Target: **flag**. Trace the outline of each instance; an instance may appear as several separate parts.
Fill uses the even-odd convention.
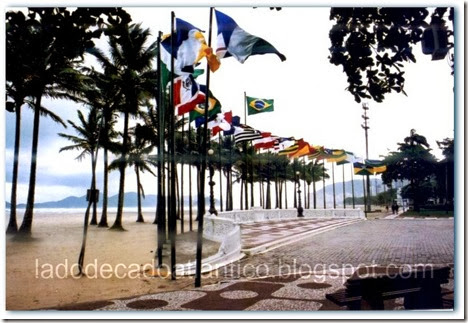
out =
[[[185,75],[194,73],[194,67],[202,58],[206,57],[211,71],[216,71],[220,65],[219,60],[211,48],[207,46],[205,39],[200,29],[179,18],[176,18],[176,30],[174,43],[174,47],[172,51],[174,58],[174,73],[178,75]],[[164,36],[161,42],[161,59],[169,71],[171,67],[171,57],[172,37],[170,34]]]
[[[244,63],[249,56],[254,55],[273,53],[279,56],[282,61],[287,60],[285,56],[279,52],[269,43],[263,39],[250,34],[240,28],[232,18],[219,11],[215,10],[218,29],[216,54],[220,58],[224,58],[232,56],[236,58],[240,63]]]
[[[294,144],[293,144],[286,148],[278,152],[278,155],[286,155],[288,156],[297,152],[300,147],[302,148],[303,146],[303,139],[298,139],[300,140],[295,140]]]
[[[299,141],[299,146],[296,152],[290,154],[290,155],[287,156],[291,158],[296,158],[308,155],[313,154],[317,152],[317,148],[307,143],[308,142],[301,141],[300,143]]]
[[[323,153],[324,147],[322,146],[313,146],[313,152],[312,150],[308,156],[308,160],[318,159],[321,155]]]
[[[353,164],[354,170],[354,174],[357,175],[373,175],[372,169],[373,167],[360,162],[356,162],[354,163]]]
[[[308,143],[301,139],[300,140],[299,138],[297,146],[298,145],[297,149],[289,154],[288,155],[289,158],[297,158],[306,155],[310,153],[310,147]]]
[[[253,144],[255,149],[262,149],[260,148],[266,149],[273,148],[274,146],[274,144],[278,137],[276,136],[272,136],[270,132],[262,132],[261,135],[262,135],[262,139],[257,139],[252,141],[252,145]]]
[[[330,153],[329,155],[325,157],[328,163],[329,162],[339,162],[345,160],[346,160],[347,156],[346,152],[344,150],[340,149],[332,149],[328,152]]]
[[[247,109],[248,115],[251,115],[263,112],[272,112],[274,109],[274,100],[272,99],[260,99],[247,96],[246,95],[247,105]]]
[[[198,85],[191,74],[179,76],[174,81],[174,105],[177,110],[177,114],[181,115],[190,111],[194,109],[196,105],[205,102],[205,96],[199,89]]]
[[[285,149],[295,144],[295,140],[294,137],[287,137],[289,138],[283,137],[278,137],[274,144],[274,149],[278,151],[281,150]]]
[[[231,126],[229,130],[224,130],[223,134],[226,136],[227,135],[233,135],[235,131],[235,127],[239,127],[240,123],[240,117],[238,116],[233,116],[232,119]]]
[[[198,104],[197,104],[195,108],[190,112],[189,120],[191,122],[201,117],[198,121],[201,125],[204,121],[205,111],[205,101],[202,102]],[[211,91],[209,91],[209,98],[208,102],[209,102],[208,114],[209,118],[221,112],[221,104],[213,95]],[[206,90],[207,90],[205,85],[199,85],[200,90],[206,97]]]
[[[353,163],[355,162],[355,158],[353,153],[349,152],[345,152],[346,154],[346,158],[338,162],[337,161],[337,165],[342,165],[348,163]]]
[[[234,135],[235,143],[236,144],[247,141],[249,141],[262,138],[261,133],[261,132],[250,127],[246,125],[241,125],[240,127],[236,127]]]
[[[386,165],[383,164],[383,161],[377,160],[372,160],[366,159],[365,162],[366,165],[373,168],[370,169],[372,170],[370,171],[374,174],[382,173],[385,172],[387,168]]]
[[[212,130],[212,135],[214,136],[223,130],[230,130],[232,121],[232,113],[230,110],[229,112],[217,114],[216,118],[208,123],[208,128]]]

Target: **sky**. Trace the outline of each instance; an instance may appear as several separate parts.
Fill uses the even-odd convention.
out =
[[[288,58],[284,63],[274,54],[251,56],[243,65],[231,57],[222,60],[220,69],[211,75],[210,88],[221,103],[225,112],[231,110],[244,121],[244,92],[249,96],[274,100],[274,111],[247,117],[247,124],[261,131],[267,131],[279,136],[302,138],[311,144],[350,151],[359,157],[365,157],[365,136],[362,127],[362,105],[355,102],[353,96],[346,91],[347,83],[342,68],[328,63],[330,42],[328,34],[333,22],[329,20],[330,8],[305,5],[299,7],[284,7],[279,11],[266,8],[238,7],[216,7],[234,19],[241,28],[254,35],[265,39]],[[436,144],[437,140],[454,137],[455,121],[455,93],[454,80],[448,60],[432,61],[430,57],[423,55],[419,44],[413,49],[418,63],[405,63],[405,90],[408,95],[398,94],[387,95],[383,103],[366,101],[369,107],[369,158],[378,159],[397,149],[398,145],[413,129],[427,138],[435,156],[440,159],[442,155]],[[57,132],[75,134],[71,128],[65,129],[42,117],[40,131],[36,195],[36,202],[59,200],[71,195],[79,196],[84,195],[90,183],[91,160],[76,161],[77,152],[65,152],[59,153],[59,149],[70,143],[57,136]],[[170,31],[170,12],[203,30],[208,31],[209,11],[208,7],[125,7],[135,23],[140,23],[152,33],[151,41],[155,41],[159,30],[165,34]],[[26,202],[29,172],[33,113],[27,108],[23,111],[18,203]],[[14,136],[14,115],[6,112],[4,119],[6,132],[5,141],[5,200],[10,200]],[[44,104],[66,120],[76,120],[76,109],[86,109],[71,102],[46,100]],[[156,194],[156,179],[147,173],[143,179],[146,194]],[[137,191],[132,169],[127,170],[126,191]],[[118,172],[112,172],[110,195],[116,194],[118,190]],[[212,47],[216,49],[216,23],[214,18]],[[102,181],[102,164],[98,163],[98,187]],[[106,44],[104,40],[97,42],[98,47],[105,49]],[[457,113],[464,109],[458,105]],[[202,77],[200,83],[205,84]]]

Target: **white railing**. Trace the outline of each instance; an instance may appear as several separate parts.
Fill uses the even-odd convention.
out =
[[[245,256],[240,249],[242,244],[240,224],[264,221],[290,219],[297,218],[297,209],[272,209],[268,210],[260,208],[252,208],[251,210],[239,211],[220,212],[217,217],[207,214],[204,217],[204,224],[203,237],[215,241],[222,243],[221,244],[216,254],[202,260],[202,273],[209,272],[223,266],[238,260]],[[330,218],[365,219],[365,213],[359,209],[304,209],[303,214],[305,218]],[[176,275],[191,275],[195,274],[195,261],[190,263],[177,265]]]

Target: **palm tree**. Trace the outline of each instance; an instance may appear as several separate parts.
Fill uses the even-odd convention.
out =
[[[96,177],[95,168],[97,162],[95,153],[98,148],[101,124],[101,118],[96,108],[90,108],[87,116],[85,117],[82,112],[78,110],[78,118],[81,124],[77,125],[72,121],[68,120],[68,122],[77,133],[77,136],[61,133],[58,135],[72,142],[74,144],[63,147],[59,151],[81,150],[81,153],[75,158],[80,162],[86,155],[90,155],[91,157],[92,176],[91,187],[96,188]],[[90,224],[97,225],[97,203],[96,199],[93,199],[93,215]]]
[[[155,93],[156,77],[156,73],[152,69],[152,63],[156,54],[156,41],[147,47],[145,45],[150,34],[149,29],[142,29],[140,24],[132,24],[128,26],[111,26],[106,31],[109,37],[110,55],[109,59],[101,50],[94,50],[92,53],[103,67],[108,75],[112,75],[113,79],[117,82],[122,93],[123,101],[121,108],[124,115],[124,127],[122,136],[121,155],[119,169],[120,173],[117,214],[111,229],[123,230],[122,223],[124,200],[125,173],[127,156],[130,148],[129,135],[129,119],[131,115],[137,115],[142,102]]]
[[[21,131],[21,108],[27,97],[31,95],[29,87],[30,73],[27,62],[33,60],[30,56],[34,52],[24,50],[24,39],[27,38],[28,32],[26,25],[22,23],[25,18],[21,12],[18,16],[7,14],[6,35],[6,91],[7,97],[13,100],[6,102],[6,110],[15,114],[15,131],[14,158],[12,176],[12,187],[10,205],[10,217],[7,229],[7,233],[16,233],[18,229],[16,217],[16,206],[18,169]]]
[[[154,147],[149,141],[145,139],[145,132],[151,131],[144,126],[137,124],[132,132],[134,140],[130,144],[130,150],[128,151],[127,160],[124,162],[129,166],[133,166],[135,171],[137,183],[137,199],[138,207],[137,218],[136,222],[144,222],[143,213],[142,215],[141,197],[145,198],[144,190],[140,178],[140,172],[144,172],[146,171],[150,173],[154,176],[156,176],[149,166],[150,165],[156,165],[149,156],[152,151]],[[113,165],[112,163],[110,167],[112,169]]]
[[[317,208],[316,189],[316,182],[320,181],[322,180],[324,175],[328,178],[328,174],[324,174],[321,163],[319,163],[317,159],[315,159],[307,164],[306,167],[306,180],[307,184],[309,187],[309,193],[310,191],[310,186],[312,183],[313,193],[313,208],[315,209]],[[310,193],[309,195],[308,208],[310,208]]]
[[[98,227],[108,227],[107,218],[108,194],[109,152],[117,152],[117,147],[114,141],[118,135],[114,128],[116,123],[117,112],[122,103],[122,96],[117,84],[113,81],[112,76],[107,74],[98,72],[92,68],[86,68],[82,69],[93,79],[94,86],[91,88],[83,88],[83,99],[86,104],[99,111],[102,116],[102,126],[100,130],[99,141],[99,145],[103,150],[103,180],[102,209],[101,216]]]
[[[78,9],[72,13],[63,8],[30,8],[27,20],[21,12],[7,12],[8,30],[7,37],[21,28],[23,35],[22,42],[14,45],[21,46],[21,51],[32,53],[27,60],[19,63],[28,66],[28,93],[32,98],[34,109],[30,174],[26,210],[18,233],[31,234],[34,207],[40,119],[42,112],[42,98],[46,96],[57,98],[74,98],[70,94],[76,93],[81,86],[86,83],[86,79],[75,69],[82,61],[81,57],[86,47],[93,45],[91,39],[97,35],[86,32],[91,25],[96,25],[98,16],[103,12],[97,14],[88,12],[84,9]],[[83,19],[85,15],[89,20]]]

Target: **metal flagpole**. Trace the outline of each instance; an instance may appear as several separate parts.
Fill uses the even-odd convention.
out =
[[[182,115],[182,128],[181,139],[182,145],[181,160],[180,191],[180,215],[179,213],[180,219],[180,225],[181,233],[184,233],[184,164],[185,152],[184,135],[185,129],[184,131],[185,125],[185,115]]]
[[[193,219],[192,200],[192,161],[190,157],[189,174],[189,230],[193,232],[193,225],[192,223]],[[188,135],[189,145],[189,150],[190,156],[192,152],[191,147],[191,127],[190,118],[189,121],[189,131]]]
[[[245,90],[244,92],[244,114],[245,124],[247,124],[247,98]]]
[[[170,208],[169,218],[171,254],[171,279],[174,280],[176,279],[176,207],[176,190],[175,175],[176,171],[175,154],[175,121],[174,92],[174,55],[175,39],[174,26],[175,16],[174,12],[171,12],[171,100],[169,118],[170,116],[170,129],[169,134],[170,142],[169,146],[170,164],[170,197],[169,202]]]
[[[344,165],[346,164],[342,164],[342,178],[343,194],[343,207],[346,208],[346,204],[345,197],[346,199],[345,188],[345,172]]]
[[[355,209],[355,198],[354,181],[354,162],[352,162],[351,165],[351,176],[352,192],[352,199],[353,209]]]
[[[323,159],[322,168],[323,176],[322,174],[323,188],[323,199],[324,209],[326,209],[326,194],[325,189],[326,191],[325,186],[325,159]]]
[[[200,178],[200,190],[198,198],[198,226],[197,239],[196,260],[195,283],[195,287],[201,287],[201,270],[203,233],[203,229],[205,209],[205,186],[207,159],[208,126],[207,128],[208,120],[209,97],[210,73],[209,65],[207,62],[206,87],[205,108],[204,115],[205,113],[201,153],[200,154],[201,159]],[[210,7],[208,42],[208,46],[211,47],[212,22],[213,16],[213,7]]]
[[[333,192],[333,205],[334,207],[332,208],[336,209],[336,199],[335,184],[335,180],[334,167],[334,163],[333,161],[331,162],[332,166],[332,176]]]
[[[162,267],[162,252],[166,234],[165,225],[165,207],[164,184],[164,120],[163,93],[161,78],[161,59],[160,52],[162,32],[160,30],[158,37],[158,51],[157,62],[158,80],[157,109],[158,140],[158,156],[157,165],[158,169],[157,173],[158,179],[157,186],[158,184],[157,207],[157,217],[158,243],[157,248],[158,266]]]
[[[219,186],[220,204],[220,211],[223,212],[223,200],[222,181],[222,168],[221,157],[222,145],[221,132],[218,133],[219,149],[218,159],[219,165]]]

